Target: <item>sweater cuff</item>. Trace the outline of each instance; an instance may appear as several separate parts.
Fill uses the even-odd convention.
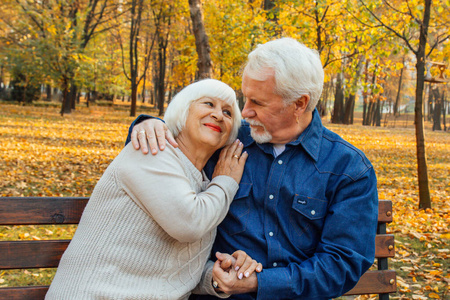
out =
[[[193,290],[194,295],[195,294],[205,294],[212,295],[219,298],[225,299],[229,297],[231,296],[225,293],[220,293],[216,292],[212,285],[212,272],[214,264],[214,262],[210,260],[208,260],[204,268],[201,280],[197,287]]]
[[[217,176],[211,180],[210,184],[215,184],[221,187],[230,193],[234,198],[234,196],[239,188],[239,185],[232,177],[224,175],[220,175],[218,176]]]

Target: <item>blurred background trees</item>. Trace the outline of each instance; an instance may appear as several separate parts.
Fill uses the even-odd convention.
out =
[[[317,108],[321,114],[333,123],[382,126],[387,117],[396,120],[409,113],[414,113],[416,134],[422,209],[431,206],[427,184],[426,158],[424,150],[423,120],[433,121],[433,130],[446,130],[449,97],[450,21],[450,0],[345,0],[341,1],[319,0],[206,0],[2,0],[0,6],[0,99],[24,103],[39,102],[58,103],[62,115],[70,113],[81,103],[88,105],[96,101],[107,101],[129,105],[130,115],[135,117],[137,105],[145,105],[156,110],[158,115],[163,115],[165,106],[180,88],[199,78],[212,77],[226,82],[238,92],[241,107],[244,101],[240,92],[240,72],[247,55],[256,45],[278,37],[287,36],[295,38],[319,52],[326,74],[324,90]]]

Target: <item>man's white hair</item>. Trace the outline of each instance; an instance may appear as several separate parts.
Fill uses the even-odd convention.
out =
[[[233,124],[230,136],[226,144],[230,144],[236,140],[239,128],[241,124],[241,115],[239,107],[236,100],[236,95],[233,89],[223,82],[213,79],[205,79],[188,85],[184,88],[172,99],[167,108],[164,117],[164,121],[175,138],[182,131],[185,126],[189,112],[190,105],[195,101],[205,97],[213,98],[221,100],[228,104],[232,107],[232,118]]]
[[[282,38],[258,45],[248,56],[248,61],[244,69],[244,74],[255,80],[265,81],[270,75],[274,75],[275,79],[275,89],[274,93],[281,96],[287,105],[305,95],[309,95],[310,99],[307,108],[308,111],[313,111],[320,98],[323,89],[324,77],[324,73],[320,57],[317,51],[309,48],[295,40],[291,38]]]

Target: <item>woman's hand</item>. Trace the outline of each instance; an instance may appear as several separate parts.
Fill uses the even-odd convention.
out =
[[[244,277],[248,278],[255,272],[261,272],[263,268],[262,264],[253,259],[242,250],[236,250],[232,255],[216,252],[216,257],[220,262],[220,266],[224,271],[229,272],[233,268],[236,273],[236,275],[240,280]]]
[[[178,145],[174,138],[172,134],[168,129],[167,125],[159,119],[148,119],[134,126],[131,135],[131,142],[134,148],[137,150],[140,148],[143,153],[148,154],[147,141],[153,155],[157,154],[158,150],[158,144],[161,151],[165,149],[166,143],[166,139],[173,147],[178,147]]]
[[[239,294],[243,293],[256,292],[258,287],[258,280],[255,272],[262,272],[262,265],[254,260],[243,251],[239,250],[230,255],[217,252],[216,254],[217,260],[214,264],[212,273],[213,281],[213,285],[216,291],[223,292],[227,294]],[[244,262],[241,265],[240,261]]]
[[[223,148],[220,154],[219,159],[215,167],[212,177],[213,178],[220,175],[224,175],[232,177],[238,184],[242,177],[243,172],[245,163],[248,156],[247,152],[242,153],[243,148],[243,144],[238,140],[233,143]]]

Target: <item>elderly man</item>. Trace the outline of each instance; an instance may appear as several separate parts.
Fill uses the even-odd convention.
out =
[[[249,276],[233,269],[224,271],[220,261],[210,262],[210,268],[203,275],[203,286],[214,284],[215,290],[206,288],[206,293],[224,292],[232,295],[231,299],[329,299],[343,294],[354,286],[362,274],[373,264],[378,202],[375,172],[371,164],[362,152],[322,125],[320,117],[315,107],[323,89],[324,72],[317,52],[290,38],[282,38],[259,45],[249,56],[242,77],[242,91],[246,101],[241,115],[245,118],[238,137],[244,145],[244,150],[249,154],[240,186],[226,218],[218,228],[218,232],[212,252],[232,253],[239,248],[264,265],[263,271]],[[141,116],[131,125],[127,143],[131,139],[136,149],[148,152],[147,140],[151,150],[155,155],[157,144],[163,151],[165,144],[164,136],[173,145],[173,137],[164,133],[166,127],[158,120],[154,119],[133,125],[149,117]],[[210,177],[215,163],[214,158],[206,165],[205,172]],[[216,298],[206,295],[199,299]]]

